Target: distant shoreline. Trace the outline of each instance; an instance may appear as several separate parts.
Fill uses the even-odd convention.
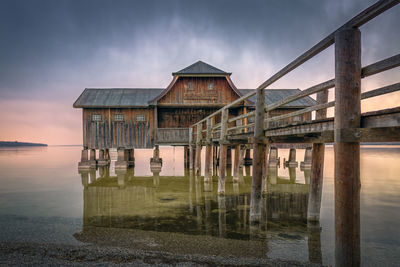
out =
[[[49,146],[47,144],[39,143],[22,142],[14,141],[0,141],[0,147],[16,147],[33,146],[38,146],[45,147]]]

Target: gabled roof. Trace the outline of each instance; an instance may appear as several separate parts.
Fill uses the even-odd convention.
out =
[[[293,95],[301,91],[300,89],[266,89],[265,92],[266,105],[270,105],[283,99],[291,95]],[[302,98],[289,103],[284,105],[283,107],[295,108],[299,107],[307,107],[312,106],[317,104],[317,102],[312,98],[308,96]],[[256,89],[239,89],[240,92],[244,95],[245,95],[255,90]],[[256,103],[256,95],[254,95],[248,99],[254,103]]]
[[[116,108],[144,107],[149,106],[148,102],[153,99],[161,93],[165,89],[159,88],[109,88],[105,89],[91,88],[86,88],[73,105],[74,108],[103,108],[107,107]]]
[[[197,61],[197,62],[177,72],[172,73],[173,76],[195,76],[200,75],[200,76],[204,75],[213,76],[229,76],[232,74],[221,70],[204,62],[200,61]]]

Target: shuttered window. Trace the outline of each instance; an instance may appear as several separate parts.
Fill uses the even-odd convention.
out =
[[[102,121],[102,116],[99,114],[92,114],[92,121]]]
[[[146,121],[146,118],[144,114],[140,114],[136,115],[136,121]]]
[[[124,114],[115,114],[114,116],[114,120],[117,121],[124,121]]]

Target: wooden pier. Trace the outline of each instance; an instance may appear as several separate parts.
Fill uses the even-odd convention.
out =
[[[260,85],[257,90],[233,101],[190,127],[189,131],[190,167],[195,169],[195,174],[200,176],[201,160],[200,153],[202,146],[206,146],[205,170],[205,183],[210,182],[210,166],[213,166],[212,161],[218,160],[219,171],[218,180],[218,193],[223,196],[225,192],[226,170],[228,149],[234,148],[235,152],[233,181],[236,182],[237,173],[244,163],[243,157],[244,149],[253,148],[250,220],[257,223],[261,218],[262,193],[268,169],[272,162],[276,162],[276,150],[272,160],[268,158],[269,147],[282,143],[299,143],[312,144],[311,174],[307,216],[309,221],[319,221],[323,176],[324,152],[326,143],[334,143],[335,185],[335,257],[337,266],[360,266],[360,142],[400,142],[400,106],[361,114],[361,100],[383,95],[400,90],[400,83],[396,83],[361,94],[361,79],[400,66],[400,53],[389,58],[361,67],[361,34],[360,27],[380,14],[398,4],[398,0],[382,0],[367,8],[286,66]],[[296,68],[326,49],[335,44],[335,78],[313,86],[272,104],[265,105],[265,92],[266,88]],[[274,115],[274,111],[284,105],[308,96],[317,94],[317,105],[285,114]],[[238,115],[231,111],[256,94],[256,110]],[[295,117],[315,112],[308,120],[298,122]],[[328,91],[335,87],[335,100],[328,102]],[[327,108],[335,108],[334,117],[327,117]],[[213,147],[219,151],[217,160],[210,151],[214,151]],[[292,158],[288,162],[290,167]]]

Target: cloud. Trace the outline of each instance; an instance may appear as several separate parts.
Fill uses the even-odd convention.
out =
[[[263,0],[241,1],[216,0],[194,1],[175,0],[155,1],[130,1],[86,0],[82,1],[52,0],[25,1],[19,0],[5,0],[0,3],[0,95],[3,103],[14,103],[13,101],[32,101],[43,105],[34,107],[37,111],[41,110],[45,113],[61,113],[77,114],[70,106],[85,87],[166,87],[172,78],[171,73],[187,66],[198,60],[202,60],[226,71],[233,72],[232,79],[238,88],[254,88],[353,16],[374,2],[373,0],[341,1],[317,1],[299,0],[267,1]],[[395,29],[400,22],[400,7],[396,7],[362,27],[363,65],[398,53],[400,38]],[[276,88],[304,88],[333,77],[334,71],[333,47],[329,49],[272,86]],[[396,75],[379,76],[373,84],[383,84],[396,81]],[[57,128],[63,128],[63,122],[51,120],[42,123]],[[76,122],[71,125],[80,125],[80,117],[76,116]],[[44,104],[45,102],[55,103],[56,107]],[[9,106],[11,114],[18,111]],[[79,137],[73,144],[81,141]],[[57,109],[59,105],[66,109]],[[30,112],[27,107],[23,112]]]

